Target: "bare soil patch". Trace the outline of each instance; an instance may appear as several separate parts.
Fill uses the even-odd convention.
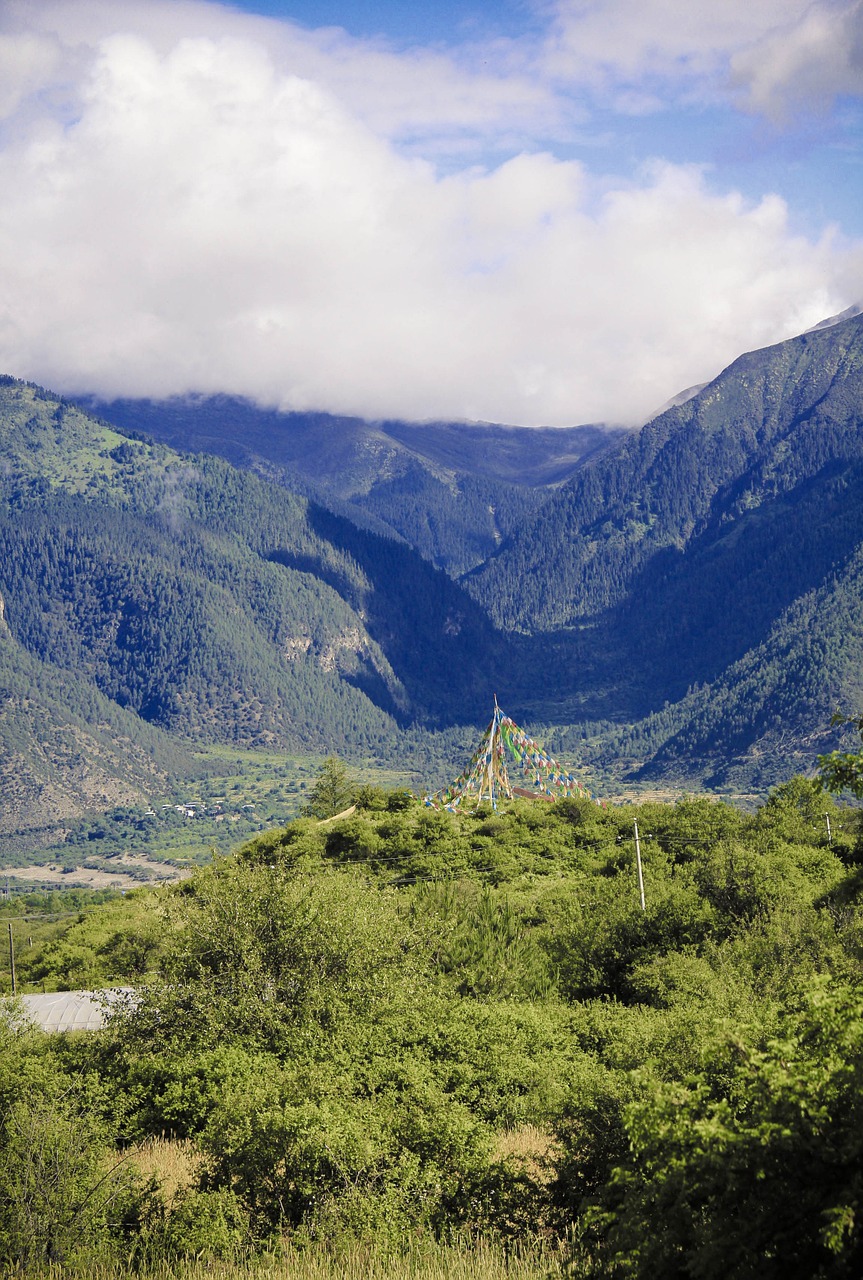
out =
[[[122,861],[148,872],[146,879],[125,871],[111,871],[99,868],[77,867],[71,870],[35,865],[3,868],[1,875],[14,879],[65,889],[80,888],[103,889],[131,889],[141,887],[146,884],[161,884],[174,883],[188,875],[188,871],[167,867],[163,864],[149,862],[145,859],[124,859]]]

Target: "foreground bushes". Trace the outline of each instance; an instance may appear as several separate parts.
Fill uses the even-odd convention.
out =
[[[861,883],[856,867],[815,818],[831,803],[798,779],[751,818],[709,801],[604,810],[577,801],[455,818],[377,802],[332,828],[301,821],[254,842],[164,897],[155,970],[135,1006],[96,1038],[53,1040],[8,1032],[0,1052],[6,1216],[0,1218],[1,1255],[23,1267],[95,1254],[141,1266],[196,1256],[229,1259],[286,1246],[350,1250],[358,1239],[392,1255],[413,1242],[485,1238],[546,1251],[576,1276],[841,1277],[859,1273],[861,1169]],[[172,1193],[135,1167],[135,1145],[162,1131],[191,1140],[199,1157],[193,1177]],[[634,881],[632,819],[642,831],[648,909],[641,910]],[[856,818],[846,813],[844,842],[854,847]],[[522,1131],[535,1135],[526,1153],[510,1137]]]

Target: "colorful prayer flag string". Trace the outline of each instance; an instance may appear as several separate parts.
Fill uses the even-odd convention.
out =
[[[450,786],[423,798],[426,806],[455,812],[468,797],[477,806],[486,799],[495,810],[501,798],[511,799],[514,793],[507,767],[507,759],[520,771],[534,792],[554,799],[569,796],[585,799],[594,799],[589,790],[571,773],[564,769],[510,718],[502,714],[495,698],[494,712],[491,721],[466,768]]]

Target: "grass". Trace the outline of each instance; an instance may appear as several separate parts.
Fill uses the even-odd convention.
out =
[[[191,1140],[175,1140],[162,1137],[149,1139],[134,1150],[130,1162],[145,1178],[156,1177],[166,1202],[170,1205],[177,1193],[192,1187],[196,1182],[202,1161],[200,1153]]]
[[[166,1262],[136,1273],[138,1280],[503,1280],[546,1280],[563,1275],[564,1255],[558,1251],[505,1249],[482,1241],[461,1245],[417,1244],[399,1253],[381,1252],[369,1244],[359,1243],[336,1249],[321,1245],[299,1250],[288,1245],[279,1253],[240,1263],[212,1261]],[[93,1261],[76,1274],[87,1280],[125,1280],[129,1273],[123,1265]],[[68,1280],[77,1272],[54,1267],[29,1274],[31,1280]]]
[[[503,1246],[481,1239],[442,1245],[431,1237],[419,1237],[394,1247],[389,1241],[381,1247],[373,1241],[311,1242],[299,1247],[288,1240],[260,1256],[239,1261],[213,1259],[164,1261],[135,1270],[137,1280],[352,1280],[552,1280],[565,1274],[566,1250],[541,1244]],[[164,1138],[149,1139],[134,1150],[131,1162],[144,1177],[155,1175],[168,1206],[179,1192],[195,1184],[202,1159],[193,1141]],[[78,1266],[50,1267],[25,1272],[27,1280],[126,1280],[128,1269],[122,1262],[91,1258]],[[500,1136],[499,1154],[513,1156],[529,1162],[540,1160],[551,1150],[549,1134],[530,1125]]]
[[[497,1160],[511,1159],[522,1165],[526,1173],[541,1182],[548,1182],[552,1176],[552,1159],[557,1149],[557,1145],[552,1135],[536,1126],[528,1124],[513,1130],[508,1130],[499,1135],[495,1147],[494,1155]]]

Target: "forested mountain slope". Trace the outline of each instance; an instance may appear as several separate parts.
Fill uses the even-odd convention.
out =
[[[651,762],[648,772],[698,777],[712,784],[773,782],[794,766],[810,768],[816,753],[832,745],[827,724],[835,707],[857,708],[863,698],[863,579],[863,321],[859,318],[741,358],[693,400],[664,414],[553,497],[535,524],[468,583],[498,621],[536,631],[561,625],[615,653],[620,702],[638,722],[633,731],[605,733],[600,758]]]
[[[392,532],[369,506],[353,522],[331,492],[328,508],[299,493],[298,469],[269,482],[248,468],[265,469],[259,453],[240,471],[213,454],[182,455],[154,439],[126,437],[80,408],[12,378],[0,382],[0,592],[5,606],[6,726],[21,712],[16,693],[32,671],[40,716],[50,701],[52,724],[109,725],[117,742],[133,739],[136,724],[158,736],[144,751],[158,773],[171,735],[182,743],[394,754],[407,726],[417,751],[427,729],[482,723],[496,691],[509,712],[547,735],[553,750],[613,772],[744,789],[773,783],[832,745],[828,725],[832,709],[859,710],[863,690],[863,318],[857,317],[739,359],[692,399],[673,407],[610,451],[597,436],[572,476],[561,488],[543,488],[544,505],[478,570],[457,583]],[[535,492],[568,466],[541,435],[530,467],[518,435],[492,448],[499,428],[429,428],[346,426],[344,439],[328,419],[316,435],[308,422],[306,466],[329,466],[334,486],[363,487],[395,518],[397,485],[416,507],[404,527],[442,529],[448,519],[435,485],[442,485],[465,520],[450,530],[452,554],[465,555],[477,525],[460,486],[472,465],[471,483],[511,484],[520,456]],[[237,407],[232,401],[212,431],[226,444]],[[129,779],[145,775],[129,755],[118,771]],[[266,423],[246,406],[243,411],[264,440]],[[31,773],[38,732],[27,730]],[[180,405],[178,433],[193,421]],[[82,754],[98,762],[100,748],[90,743]],[[425,478],[412,491],[412,466]]]
[[[501,551],[469,579],[470,589],[502,626],[530,631],[545,631],[594,619],[621,603],[646,600],[685,578],[687,593],[703,567],[735,561],[735,577],[740,566],[784,551],[785,528],[803,522],[808,543],[821,538],[817,526],[837,525],[838,510],[852,507],[844,495],[863,456],[863,317],[742,356],[692,399],[663,413],[610,454],[578,472]],[[770,612],[799,595],[802,580],[817,581],[824,563],[819,559],[792,578],[784,571],[795,566],[783,562],[772,575],[775,594]],[[861,524],[841,532],[853,545]],[[822,518],[816,518],[818,489],[826,502]],[[697,617],[692,628],[702,634],[707,618]],[[832,547],[825,553],[831,564],[836,555]],[[808,504],[804,522],[795,520]]]
[[[134,802],[167,788],[169,777],[193,777],[199,766],[186,746],[155,726],[147,724],[103,695],[79,675],[40,661],[18,644],[4,622],[0,638],[0,837],[26,832],[25,840],[31,849],[57,839],[58,829],[72,816]]]
[[[395,720],[433,723],[481,697],[480,655],[491,631],[481,612],[455,584],[405,546],[360,530],[307,501],[210,457],[182,457],[163,445],[127,440],[81,411],[34,387],[7,378],[0,386],[0,585],[10,637],[35,660],[62,669],[145,721],[193,740],[324,749],[373,744],[393,733]]]
[[[142,432],[177,449],[211,452],[295,491],[308,494],[365,527],[402,538],[428,560],[456,576],[485,560],[541,506],[553,486],[562,483],[590,459],[600,455],[628,434],[620,429],[592,426],[557,429],[529,429],[490,424],[375,422],[320,413],[289,413],[260,409],[250,402],[230,397],[187,398],[163,400],[118,400],[108,403],[82,402],[120,430]]]
[[[853,737],[829,724],[834,710],[863,707],[863,545],[843,567],[780,614],[761,641],[709,682],[692,687],[678,702],[668,703],[631,725],[599,727],[588,751],[592,759],[617,772],[650,779],[696,780],[711,789],[760,792],[795,773],[811,772],[817,756],[841,744],[854,747]],[[563,730],[560,744],[571,750],[586,749],[577,732]]]

